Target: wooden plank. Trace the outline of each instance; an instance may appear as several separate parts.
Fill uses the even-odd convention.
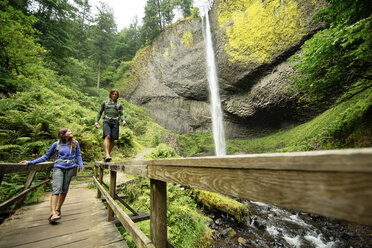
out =
[[[167,195],[166,183],[162,181],[151,179],[150,182],[150,198],[151,196],[150,203],[151,207],[150,224],[150,237],[156,247],[167,247],[167,207],[166,203]]]
[[[26,171],[38,170],[45,169],[53,167],[54,162],[45,162],[41,163],[33,165],[23,165],[16,163],[0,163],[0,174],[13,173],[19,172]]]
[[[22,207],[16,214],[5,221],[0,227],[0,247],[35,247],[39,248],[48,247],[79,247],[127,247],[127,246],[116,227],[111,223],[106,221],[106,209],[99,199],[95,199],[95,191],[87,189],[86,185],[77,185],[71,186],[64,205],[62,209],[62,216],[57,225],[50,225],[47,220],[49,215],[50,195],[48,193],[41,203],[34,205]]]
[[[188,167],[172,166],[161,166],[155,165],[148,168],[149,177],[151,178],[229,195],[288,208],[356,222],[371,225],[372,221],[372,173],[360,173],[319,171],[313,172],[309,171],[275,170],[233,169]]]
[[[106,192],[102,185],[100,185],[96,178],[93,178],[94,181],[97,187],[101,192],[104,197],[113,210],[117,217],[120,221],[128,233],[132,238],[137,247],[143,248],[141,247],[155,248],[155,247],[150,239],[143,234],[143,233],[135,224],[130,218],[121,208],[114,200],[114,199],[110,197],[109,193]]]
[[[158,165],[163,166],[167,165],[171,166],[192,167],[200,167],[250,169],[292,170],[311,171],[329,171],[372,172],[372,148],[362,148],[360,149],[328,150],[322,151],[299,152],[262,154],[240,155],[233,155],[222,157],[206,157],[184,158],[162,159],[141,161],[142,163],[153,166]]]
[[[96,162],[96,165],[100,167],[101,168],[123,173],[128,174],[134,175],[147,178],[147,164],[143,164],[148,162],[148,160],[145,161],[142,161],[144,163],[137,164],[132,164],[128,163],[131,161],[113,162]]]

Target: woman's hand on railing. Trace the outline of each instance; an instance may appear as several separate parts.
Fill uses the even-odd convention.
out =
[[[20,164],[27,165],[29,163],[27,162],[29,161],[23,160],[18,163]]]
[[[83,168],[80,168],[79,171],[81,174],[84,170],[84,166]]]

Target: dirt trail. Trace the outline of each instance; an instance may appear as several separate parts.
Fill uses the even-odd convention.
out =
[[[126,176],[126,174],[121,172],[117,172],[117,179],[116,184],[119,185],[130,179]],[[144,156],[152,152],[155,148],[146,148],[144,151],[136,155],[136,157],[132,160],[141,160],[145,157]],[[105,174],[103,180],[107,185],[109,181],[109,174]]]

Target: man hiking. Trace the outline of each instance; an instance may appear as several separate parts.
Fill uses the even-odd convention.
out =
[[[123,108],[121,104],[117,100],[119,97],[119,91],[116,89],[112,89],[109,94],[110,99],[102,102],[100,110],[97,115],[94,126],[98,129],[99,125],[98,123],[103,113],[104,113],[103,118],[103,128],[104,150],[105,154],[104,158],[104,162],[110,162],[111,160],[110,154],[114,145],[114,140],[117,140],[119,137],[119,121],[121,121],[123,127],[126,123],[123,113]]]

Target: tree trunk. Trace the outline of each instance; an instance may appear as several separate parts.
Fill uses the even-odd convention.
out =
[[[101,67],[101,60],[100,58],[98,62],[98,66],[97,81],[97,88],[100,88],[100,81]]]

